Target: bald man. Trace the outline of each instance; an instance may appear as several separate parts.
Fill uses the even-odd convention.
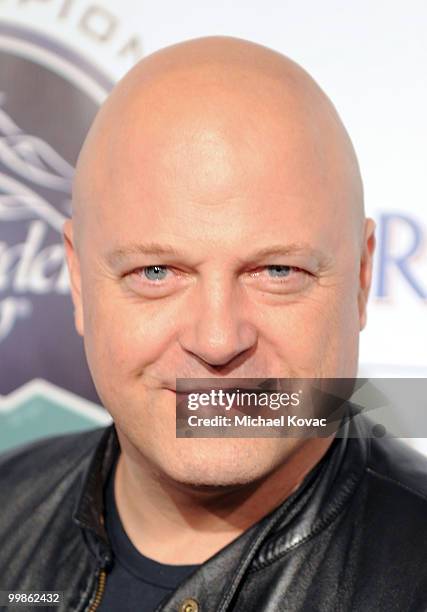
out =
[[[229,611],[415,612],[427,609],[427,461],[398,441],[371,439],[365,420],[344,422],[341,436],[176,438],[177,379],[294,378],[354,378],[357,374],[359,332],[365,327],[375,241],[373,219],[365,218],[361,177],[351,141],[329,98],[300,66],[270,49],[239,39],[212,37],[188,41],[159,51],[141,61],[117,85],[95,119],[79,156],[73,194],[73,217],[63,225],[77,332],[83,337],[90,371],[103,404],[114,420],[107,429],[42,441],[4,457],[0,463],[1,589],[63,591],[60,611],[222,612]]]

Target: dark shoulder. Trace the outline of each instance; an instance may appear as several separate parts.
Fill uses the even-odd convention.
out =
[[[405,496],[412,499],[414,503],[424,505],[427,509],[427,457],[413,448],[403,440],[395,438],[371,438],[370,443],[370,448],[367,466],[367,471],[373,479],[399,494],[401,499]]]
[[[45,438],[25,444],[4,453],[0,454],[0,496],[4,499],[12,495],[14,490],[24,488],[34,490],[41,486],[45,488],[61,481],[66,476],[70,476],[88,463],[101,439],[106,432],[108,428],[104,427],[83,432],[59,435]]]

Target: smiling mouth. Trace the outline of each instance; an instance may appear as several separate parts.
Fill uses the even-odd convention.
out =
[[[258,415],[269,414],[268,409],[265,404],[258,406],[258,400],[253,396],[258,396],[266,393],[262,389],[251,387],[242,388],[238,387],[227,387],[223,389],[224,393],[221,398],[217,395],[218,389],[212,389],[205,387],[191,390],[182,391],[173,391],[176,396],[177,417],[185,420],[189,414],[196,414],[201,417],[211,417],[219,414],[229,417],[233,415],[247,415],[251,416]],[[195,400],[199,404],[190,408],[190,402]],[[205,395],[203,403],[200,403],[203,395]],[[208,391],[214,392],[214,396]],[[193,410],[198,411],[193,413]]]
[[[248,400],[243,401],[235,398],[241,398],[243,393],[252,396],[254,401],[254,396],[258,396],[266,393],[262,389],[256,388],[227,387],[222,389],[223,391],[221,403],[218,403],[220,397],[217,392],[221,389],[201,388],[192,390],[180,391],[173,390],[177,403],[188,402],[191,396],[199,398],[205,396],[207,403],[200,407],[202,409],[206,411],[215,410],[223,410],[225,405],[229,405],[228,402],[232,400],[232,410],[243,411],[250,407],[250,402],[248,406]],[[235,399],[231,400],[232,396]],[[225,400],[226,404],[223,403]]]
[[[222,390],[227,393],[239,391],[246,392],[259,393],[269,391],[278,391],[276,378],[255,378],[245,378],[241,379],[235,378],[231,384],[225,380],[222,382],[218,380],[206,385],[206,379],[203,386],[198,386],[195,379],[193,382],[180,380],[175,387],[170,386],[170,390],[180,395],[187,395],[191,393],[209,393],[212,391],[217,391]]]
[[[173,390],[177,395],[204,394],[210,394],[213,392],[217,392],[222,390],[227,394],[232,394],[230,393],[241,391],[251,393],[260,393],[263,391],[258,388],[230,387],[212,388],[206,387],[208,388],[200,388],[188,390]]]

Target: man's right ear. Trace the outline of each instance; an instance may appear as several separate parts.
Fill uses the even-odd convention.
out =
[[[74,316],[75,328],[80,336],[84,336],[83,314],[81,292],[81,280],[80,265],[75,247],[73,236],[73,227],[71,219],[67,219],[64,223],[63,228],[63,236],[66,259],[69,275],[72,298],[74,306]]]

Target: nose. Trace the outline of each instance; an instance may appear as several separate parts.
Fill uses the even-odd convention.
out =
[[[185,316],[186,321],[181,329],[180,342],[183,349],[195,355],[206,363],[212,366],[223,366],[229,364],[234,358],[255,346],[257,339],[257,328],[248,320],[248,310],[243,303],[244,297],[240,288],[233,285],[232,280],[217,279],[210,282],[201,283]]]

